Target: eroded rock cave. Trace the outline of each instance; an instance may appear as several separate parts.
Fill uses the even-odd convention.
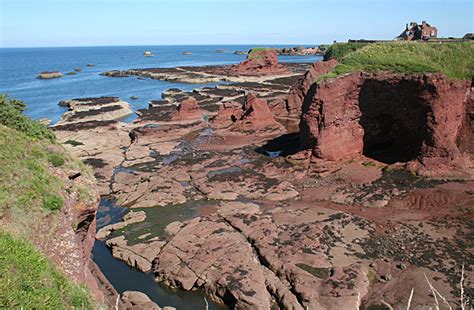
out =
[[[424,99],[423,92],[431,92],[416,81],[404,80],[397,83],[381,80],[367,80],[362,84],[359,96],[360,119],[359,123],[363,130],[363,155],[385,163],[406,162],[416,159],[421,153],[423,143],[429,138],[428,125],[428,119],[431,112],[429,103]]]
[[[442,74],[416,74],[412,75],[383,73],[376,74],[362,73],[354,73],[324,81],[315,86],[313,91],[308,92],[304,102],[300,125],[301,144],[303,149],[311,149],[314,156],[321,159],[334,161],[348,159],[363,155],[385,163],[408,162],[414,170],[423,170],[430,172],[459,165],[463,162],[463,156],[456,142],[460,135],[460,130],[464,125],[471,87],[471,81],[452,81]]]

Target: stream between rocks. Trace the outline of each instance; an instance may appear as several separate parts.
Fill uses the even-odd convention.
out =
[[[156,303],[161,307],[168,306],[172,306],[179,310],[189,310],[206,309],[205,294],[201,291],[183,291],[178,289],[174,290],[154,281],[153,272],[144,273],[130,267],[125,263],[113,257],[111,251],[104,242],[107,240],[96,240],[92,252],[92,259],[98,266],[102,272],[112,285],[120,294],[127,290],[144,292]],[[97,230],[107,225],[120,222],[124,214],[127,213],[128,209],[118,206],[113,199],[102,197],[97,215]],[[207,297],[208,309],[213,310],[221,310],[228,309],[226,306],[212,302]]]

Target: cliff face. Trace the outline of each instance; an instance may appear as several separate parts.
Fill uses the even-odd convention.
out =
[[[106,303],[104,295],[100,290],[93,272],[100,276],[90,258],[91,251],[94,244],[96,227],[95,218],[99,203],[97,182],[90,169],[66,152],[64,148],[52,139],[31,138],[32,130],[23,132],[0,125],[0,189],[0,231],[19,239],[26,239],[32,244],[74,283],[86,285],[98,303]],[[22,306],[24,301],[19,297],[12,301]],[[68,289],[59,289],[56,293],[61,294]],[[23,125],[27,128],[29,120],[24,120]],[[13,252],[19,257],[24,256],[19,252]],[[27,299],[30,293],[21,296]]]
[[[95,239],[96,225],[95,217],[99,203],[99,198],[98,191],[95,185],[95,180],[77,171],[71,171],[68,176],[59,171],[55,171],[58,178],[64,182],[65,190],[63,194],[64,202],[63,208],[55,213],[41,219],[34,234],[31,239],[35,246],[66,274],[74,282],[83,284],[87,286],[96,300],[100,302],[106,302],[103,294],[99,288],[96,279],[92,274],[91,268],[95,267],[91,261],[90,256]],[[82,189],[87,192],[86,197],[81,197],[82,194],[74,190],[73,184],[80,185]]]
[[[423,174],[435,174],[454,166],[463,166],[465,158],[459,149],[469,150],[468,141],[472,141],[472,121],[469,125],[466,117],[471,93],[471,81],[452,81],[442,74],[418,74],[412,75],[381,73],[352,73],[319,83],[307,93],[303,103],[300,127],[302,148],[310,149],[317,158],[335,161],[362,155],[387,163],[402,162],[408,163],[409,167]]]
[[[302,78],[295,83],[290,89],[289,94],[286,105],[287,112],[291,115],[301,115],[301,109],[305,96],[308,92],[315,81],[319,76],[326,74],[336,67],[338,63],[336,60],[332,59],[333,60],[315,62]]]

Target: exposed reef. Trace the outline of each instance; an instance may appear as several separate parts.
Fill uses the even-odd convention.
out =
[[[64,75],[61,72],[57,71],[44,71],[46,72],[42,72],[36,77],[39,79],[51,79],[60,78]]]
[[[127,116],[133,113],[128,103],[116,97],[102,97],[98,98],[79,98],[70,100],[60,101],[58,105],[69,108],[69,112],[64,113],[61,118],[61,120],[55,125],[61,125],[94,120],[95,121],[106,121],[119,119]]]

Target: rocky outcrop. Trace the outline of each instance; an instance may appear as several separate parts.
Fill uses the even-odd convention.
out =
[[[278,59],[272,58],[269,66],[260,60],[258,61],[254,60],[246,64],[248,70],[244,70],[242,75],[232,69],[240,65],[222,65],[214,66],[192,67],[160,68],[152,68],[132,69],[124,71],[113,70],[101,73],[101,75],[112,77],[126,77],[132,75],[141,77],[180,83],[184,83],[203,84],[225,82],[247,83],[252,82],[262,82],[280,77],[295,76],[307,71],[308,63],[292,63],[274,64]],[[258,64],[253,68],[256,70],[253,74],[250,67],[247,66],[251,64]]]
[[[36,77],[39,79],[49,79],[60,78],[64,75],[61,72],[57,71],[44,71],[46,72],[42,72]]]
[[[243,105],[236,102],[225,103],[221,105],[217,114],[211,121],[211,126],[214,131],[212,137],[220,140],[220,143],[203,144],[202,148],[207,148],[211,149],[220,148],[237,148],[246,145],[257,144],[270,138],[286,132],[285,127],[276,120],[265,99],[258,98],[253,94],[248,94]]]
[[[303,46],[296,46],[298,47],[284,48],[278,50],[278,51],[280,55],[291,56],[298,56],[317,55],[321,55],[323,52],[320,48],[316,47],[311,47],[307,48]]]
[[[264,49],[266,50],[257,51],[249,53],[246,60],[237,65],[232,66],[229,70],[230,74],[237,75],[260,75],[279,74],[283,74],[288,73],[287,69],[283,66],[278,63],[278,54],[275,50],[269,49]]]
[[[336,60],[330,60],[328,61],[323,61],[315,62],[301,79],[298,80],[291,88],[289,92],[288,98],[286,102],[286,109],[290,115],[296,115],[300,116],[301,112],[301,108],[305,97],[311,87],[318,78],[323,75],[328,73],[336,67],[338,63]]]
[[[102,97],[98,98],[82,98],[60,101],[59,106],[68,107],[69,111],[65,113],[61,116],[61,120],[55,125],[61,125],[73,123],[93,121],[105,121],[116,120],[127,116],[133,113],[128,103],[116,97]]]
[[[141,292],[137,291],[124,291],[121,296],[121,301],[123,302],[126,309],[135,310],[147,309],[148,310],[161,310],[161,308],[155,303],[145,294]]]
[[[451,81],[443,74],[417,74],[413,75],[382,73],[375,74],[361,73],[352,73],[319,83],[307,95],[304,102],[300,126],[302,147],[312,149],[313,155],[321,159],[336,161],[364,155],[386,163],[407,162],[411,168],[423,174],[433,174],[448,170],[453,166],[463,165],[463,157],[456,143],[466,116],[466,111],[471,85],[471,81]]]
[[[203,115],[199,108],[199,106],[195,98],[191,97],[188,97],[179,103],[179,104],[176,111],[172,117],[175,120],[197,120],[201,119]]]

